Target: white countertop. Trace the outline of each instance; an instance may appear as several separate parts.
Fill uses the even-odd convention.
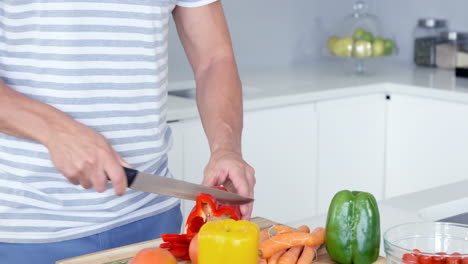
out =
[[[314,66],[280,68],[241,72],[241,77],[244,88],[244,109],[248,111],[258,109],[304,103],[343,97],[361,95],[381,92],[394,93],[400,93],[459,102],[468,103],[468,79],[455,78],[453,72],[437,69],[416,67],[409,65],[384,62],[374,62],[369,68],[373,69],[373,73],[358,75],[350,72],[346,63],[333,61],[321,63]],[[197,118],[198,114],[194,100],[170,96],[168,104],[169,108],[168,121]],[[169,90],[181,89],[195,87],[194,82],[183,78],[171,80]]]
[[[436,221],[462,213],[468,212],[468,197],[467,193],[468,187],[468,180],[460,182],[442,186],[422,191],[404,195],[377,202],[378,204],[380,213],[381,225],[382,243],[385,231],[394,226],[399,224],[411,222]],[[325,227],[327,215],[322,215],[285,224],[295,227],[306,224],[312,227],[321,226]],[[384,255],[383,244],[381,245],[381,254]]]

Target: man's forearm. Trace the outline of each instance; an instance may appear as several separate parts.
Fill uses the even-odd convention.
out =
[[[227,57],[213,58],[208,66],[204,69],[196,74],[197,88],[197,103],[204,128],[208,138],[211,152],[222,150],[241,152],[241,138],[243,122],[242,89],[234,57],[229,56]]]
[[[8,134],[17,137],[37,141],[45,144],[51,136],[51,127],[55,126],[56,127],[67,126],[64,123],[70,119],[66,114],[46,104],[36,101],[21,94],[6,86],[0,78],[0,103],[1,107],[0,116],[0,132]]]

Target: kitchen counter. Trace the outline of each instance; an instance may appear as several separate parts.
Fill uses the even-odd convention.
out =
[[[455,183],[400,196],[378,202],[380,214],[381,222],[382,243],[384,232],[393,226],[400,224],[409,222],[436,221],[455,215],[468,212],[468,198],[467,194],[468,186],[468,179],[466,181]],[[306,224],[312,227],[317,226],[325,226],[326,222],[326,215],[323,215],[288,223],[285,223],[292,226],[298,226]],[[384,254],[383,247],[383,243],[381,249],[381,254]]]
[[[349,64],[339,61],[330,61],[311,66],[280,68],[240,72],[244,88],[244,107],[246,111],[265,108],[307,103],[323,100],[376,93],[399,93],[437,99],[453,101],[463,103],[468,103],[468,79],[455,78],[453,72],[439,69],[423,68],[405,64],[391,63],[389,61],[375,62],[368,67],[375,72],[362,75],[357,75],[349,71]],[[195,100],[173,96],[169,96],[168,107],[169,105],[168,120],[170,121],[194,118],[198,117]],[[172,79],[169,85],[169,90],[175,90],[195,87],[195,83],[181,76]]]

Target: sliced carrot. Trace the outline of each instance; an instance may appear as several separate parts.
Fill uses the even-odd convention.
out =
[[[280,259],[280,258],[286,251],[287,250],[284,250],[280,251],[274,254],[270,257],[268,259],[268,264],[277,264],[279,259]]]
[[[297,264],[311,264],[313,261],[316,255],[317,250],[319,246],[314,247],[310,246],[305,246],[300,257],[299,258],[297,262]]]
[[[260,245],[259,249],[259,253],[260,257],[264,258],[268,258],[277,252],[296,246],[305,246],[303,245],[311,246],[315,246],[323,244],[325,240],[325,229],[321,227],[317,227],[312,233],[289,233],[279,234],[271,238]]]

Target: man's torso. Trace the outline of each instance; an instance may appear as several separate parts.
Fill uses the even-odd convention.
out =
[[[166,124],[167,78],[167,34],[170,15],[175,5],[176,0],[1,0],[0,5],[0,76],[9,87],[34,99],[51,105],[104,135],[123,158],[134,167],[144,171],[157,172],[168,175],[166,154],[170,144],[171,132]],[[112,188],[101,194],[72,185],[53,167],[46,148],[38,143],[20,139],[0,133],[0,242],[47,242],[72,238],[106,229],[173,206],[176,200],[130,191],[124,197],[115,197]]]

